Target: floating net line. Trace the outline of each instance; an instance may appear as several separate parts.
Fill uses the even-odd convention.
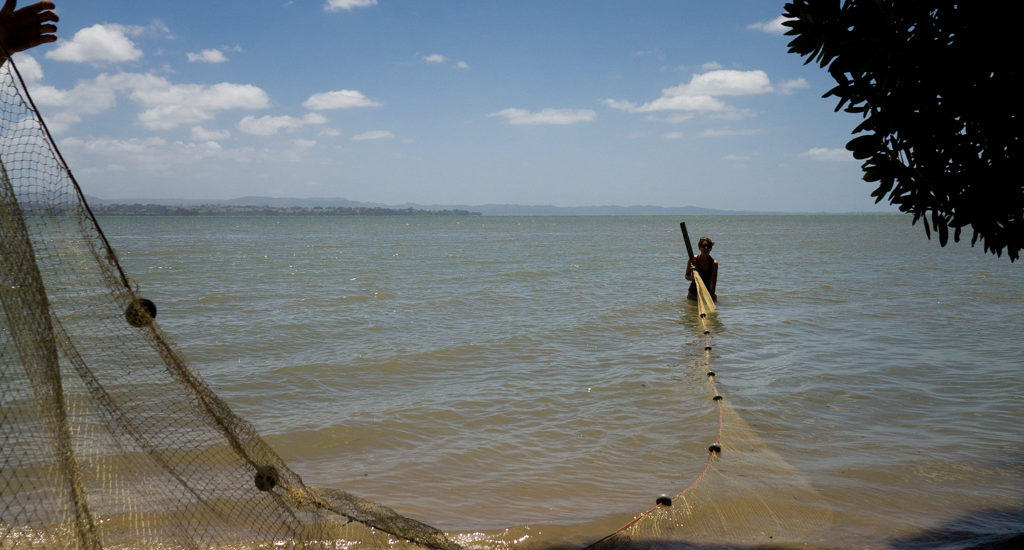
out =
[[[709,383],[717,415],[717,429],[714,440],[708,445],[708,455],[703,468],[690,485],[674,495],[661,495],[655,500],[655,504],[612,533],[583,549],[590,550],[610,542],[616,545],[622,545],[621,538],[628,537],[631,529],[651,520],[659,510],[671,508],[675,504],[681,504],[684,508],[692,505],[685,500],[689,493],[703,480],[722,453],[722,435],[724,420],[723,396],[720,392],[715,381],[716,374],[711,368],[712,339],[708,315],[715,310],[712,301],[709,309],[707,301],[702,294],[698,299],[698,313],[704,337],[704,351],[701,362],[702,369]],[[703,293],[707,293],[699,274],[694,270],[693,275]]]
[[[702,364],[719,428],[710,440],[706,462],[692,484],[637,515],[607,537],[597,539],[594,525],[551,530],[556,538],[521,537],[512,529],[494,533],[445,533],[378,504],[340,490],[307,487],[253,429],[216,396],[155,322],[156,308],[141,296],[122,268],[34,105],[11,60],[0,66],[0,548],[437,548],[548,548],[590,544],[589,548],[680,548],[687,544],[757,544],[810,540],[829,523],[827,507],[805,480],[751,432],[720,394],[711,363],[710,319],[701,315],[706,344]]]
[[[764,443],[728,403],[717,382],[719,374],[712,367],[712,314],[717,310],[698,272],[694,269],[693,274],[698,290],[696,310],[703,339],[703,352],[696,367],[705,379],[716,429],[708,440],[706,461],[691,483],[674,494],[657,496],[653,506],[640,513],[610,534],[588,545],[585,550],[618,548],[673,549],[700,547],[778,547],[829,545],[826,532],[832,517],[832,509],[803,476]]]

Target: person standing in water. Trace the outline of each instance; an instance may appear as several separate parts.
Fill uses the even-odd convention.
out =
[[[688,292],[688,299],[697,300],[697,291],[692,272],[695,268],[711,295],[713,300],[717,302],[716,286],[718,271],[718,261],[711,257],[710,252],[714,244],[712,240],[706,236],[700,238],[698,245],[700,253],[692,258],[688,264],[685,274],[685,279],[691,281]]]

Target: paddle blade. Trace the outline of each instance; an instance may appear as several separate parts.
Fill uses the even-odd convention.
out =
[[[697,298],[699,311],[701,315],[710,314],[715,312],[716,308],[714,301],[710,293],[696,269],[692,271],[692,272],[697,292]]]

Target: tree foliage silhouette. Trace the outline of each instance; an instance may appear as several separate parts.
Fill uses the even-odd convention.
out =
[[[836,109],[862,115],[862,122],[851,132],[856,135],[846,146],[862,164],[865,180],[879,185],[871,194],[879,202],[885,197],[901,211],[914,214],[913,223],[922,220],[928,238],[934,230],[945,247],[951,231],[956,242],[965,228],[972,230],[971,245],[981,241],[986,251],[1001,257],[1004,248],[1011,262],[1018,260],[1024,236],[1024,167],[1022,163],[1022,102],[1024,98],[1024,78],[1018,26],[1024,15],[1024,4],[941,0],[796,0],[786,3],[784,14],[791,38],[788,50],[826,68],[837,84],[822,97],[838,97]]]

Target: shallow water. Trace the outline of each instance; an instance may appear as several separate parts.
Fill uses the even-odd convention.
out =
[[[683,278],[684,246],[675,217],[303,217],[113,218],[99,220],[129,274],[159,307],[158,320],[221,397],[259,430],[308,485],[342,488],[446,530],[483,530],[541,524],[598,531],[649,507],[658,494],[679,492],[699,475],[716,428],[701,367],[704,342]],[[1020,337],[1024,308],[1024,268],[961,244],[941,248],[902,216],[801,216],[694,216],[686,219],[692,238],[710,234],[721,266],[712,362],[731,409],[745,426],[814,488],[833,519],[807,542],[838,547],[959,547],[1024,531],[1024,381]]]

